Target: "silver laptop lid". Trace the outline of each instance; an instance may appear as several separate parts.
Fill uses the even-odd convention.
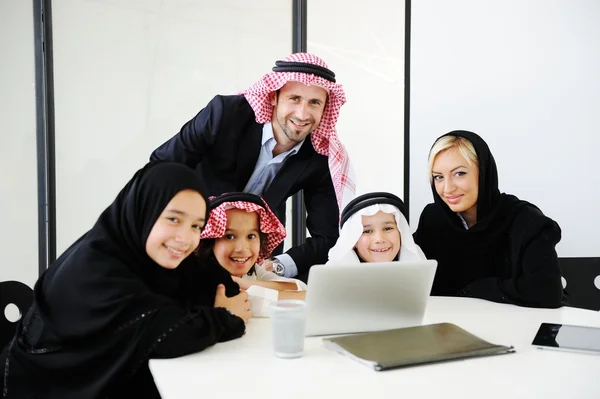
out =
[[[341,265],[315,265],[310,268],[306,298],[307,305],[306,336],[366,332],[420,325],[425,312],[437,265],[435,259],[421,261],[368,263]]]

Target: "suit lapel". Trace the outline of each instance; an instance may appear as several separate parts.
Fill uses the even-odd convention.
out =
[[[313,154],[315,153],[309,135],[297,154],[287,159],[287,160],[274,178],[270,186],[263,194],[265,200],[274,210],[285,199],[290,189],[309,165]]]
[[[239,141],[237,172],[237,190],[241,192],[245,187],[253,172],[257,162],[261,149],[262,134],[263,124],[253,123],[249,129],[242,132],[242,136]]]

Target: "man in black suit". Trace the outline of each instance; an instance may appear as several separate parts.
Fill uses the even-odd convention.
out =
[[[327,262],[329,249],[336,243],[338,235],[339,212],[354,195],[354,183],[347,154],[337,137],[335,126],[340,108],[346,100],[341,85],[335,84],[335,75],[320,58],[308,53],[296,53],[277,63],[273,70],[240,95],[214,97],[209,104],[181,128],[180,132],[154,151],[150,159],[181,162],[198,170],[205,180],[211,196],[236,191],[250,192],[262,196],[285,225],[285,200],[302,189],[307,212],[306,224],[311,236],[302,244],[263,262],[261,266],[287,277],[298,276],[305,280],[311,265]]]

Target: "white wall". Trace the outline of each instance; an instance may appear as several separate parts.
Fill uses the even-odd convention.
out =
[[[339,83],[343,84],[348,102],[343,106],[337,127],[339,136],[348,151],[357,174],[357,194],[375,191],[390,191],[403,198],[404,130],[404,32],[405,25],[404,1],[374,0],[369,2],[338,0],[309,0],[307,4],[308,22],[308,50],[322,57],[336,74]]]
[[[38,277],[38,228],[37,195],[36,132],[33,12],[32,1],[14,0],[0,0],[0,136],[2,140],[0,147],[0,208],[3,214],[0,224],[0,252],[2,256],[0,263],[0,281],[13,280],[20,281],[32,287]]]
[[[434,138],[454,128],[472,129],[487,139],[499,164],[501,189],[536,203],[563,226],[564,238],[559,247],[560,256],[599,256],[592,242],[599,215],[592,207],[599,197],[591,155],[598,143],[598,116],[600,85],[595,72],[600,69],[597,19],[600,3],[594,0],[536,0],[499,2],[420,0],[412,3],[411,221],[415,224],[423,205],[431,200],[426,173],[426,154]],[[53,0],[56,125],[58,255],[87,230],[134,172],[146,162],[151,151],[174,133],[216,93],[237,93],[271,68],[273,61],[291,53],[291,1],[273,0],[249,3],[243,0],[186,2],[178,0]],[[324,58],[346,89],[349,102],[343,107],[337,129],[354,162],[359,178],[359,191],[388,190],[402,196],[404,4],[378,0],[367,8],[364,3],[333,0],[314,1],[308,3],[308,50]],[[37,275],[37,207],[35,135],[35,104],[32,5],[29,1],[3,0],[0,4],[0,53],[12,62],[0,62],[0,128],[7,143],[0,148],[0,207],[9,210],[2,225],[0,244],[4,254],[0,280],[17,279],[32,285]]]
[[[412,2],[411,81],[411,121],[410,184],[411,223],[414,229],[424,204],[432,201],[427,172],[427,157],[430,146],[438,136],[455,129],[473,130],[487,140],[498,165],[501,191],[514,194],[539,206],[545,214],[557,221],[563,229],[563,239],[557,248],[560,256],[569,257],[600,256],[597,231],[600,220],[597,204],[600,200],[597,172],[597,150],[600,145],[600,34],[600,3],[596,0],[500,0],[491,1],[467,0],[421,0]]]
[[[120,0],[105,1],[53,0],[55,95],[56,111],[57,251],[58,255],[91,226],[137,169],[144,165],[153,150],[173,135],[216,94],[236,94],[270,70],[275,60],[287,56],[291,51],[291,1],[270,0],[251,2],[240,0],[218,1],[209,0],[195,1],[166,0],[162,1]]]
[[[146,162],[151,151],[174,134],[216,94],[231,94],[241,91],[271,69],[275,61],[291,54],[292,1],[271,0],[251,3],[243,0],[182,2],[178,1],[106,1],[54,0],[53,5],[56,122],[57,248],[58,255],[88,229],[133,173]],[[350,6],[338,0],[309,2],[308,9],[309,50],[324,58],[346,89],[349,101],[342,109],[338,130],[357,167],[360,191],[387,190],[402,195],[403,99],[404,4],[383,0],[366,17],[359,1]],[[360,165],[373,165],[376,160],[385,164],[385,172],[373,171]]]

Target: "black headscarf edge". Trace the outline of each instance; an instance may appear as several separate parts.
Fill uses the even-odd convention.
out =
[[[372,205],[379,204],[389,204],[399,209],[406,219],[408,220],[406,208],[403,201],[397,196],[388,192],[371,192],[358,196],[348,203],[341,214],[340,221],[340,229],[344,224],[344,223],[354,214],[360,210]]]
[[[154,161],[139,170],[118,194],[115,200],[101,215],[95,225],[60,256],[39,279],[35,289],[37,303],[45,323],[66,336],[82,336],[110,324],[114,320],[131,318],[137,311],[134,302],[141,306],[141,301],[150,306],[149,295],[158,298],[168,297],[174,299],[179,298],[184,264],[196,262],[190,255],[175,270],[168,270],[155,263],[145,251],[146,239],[160,214],[175,195],[186,189],[196,190],[206,199],[206,190],[203,183],[192,169],[180,164],[158,161]],[[50,312],[53,307],[64,308],[66,312]],[[90,314],[97,314],[93,319]]]
[[[430,149],[430,151],[437,142],[444,137],[449,136],[455,136],[467,139],[473,146],[478,159],[478,168],[479,172],[478,187],[477,212],[477,221],[481,220],[487,216],[498,202],[500,198],[500,192],[498,186],[498,173],[495,160],[486,142],[477,134],[473,132],[462,130],[454,130],[441,136],[436,139]],[[431,187],[435,203],[444,210],[444,213],[454,216],[455,215],[439,196],[435,188],[435,184],[432,180]]]

